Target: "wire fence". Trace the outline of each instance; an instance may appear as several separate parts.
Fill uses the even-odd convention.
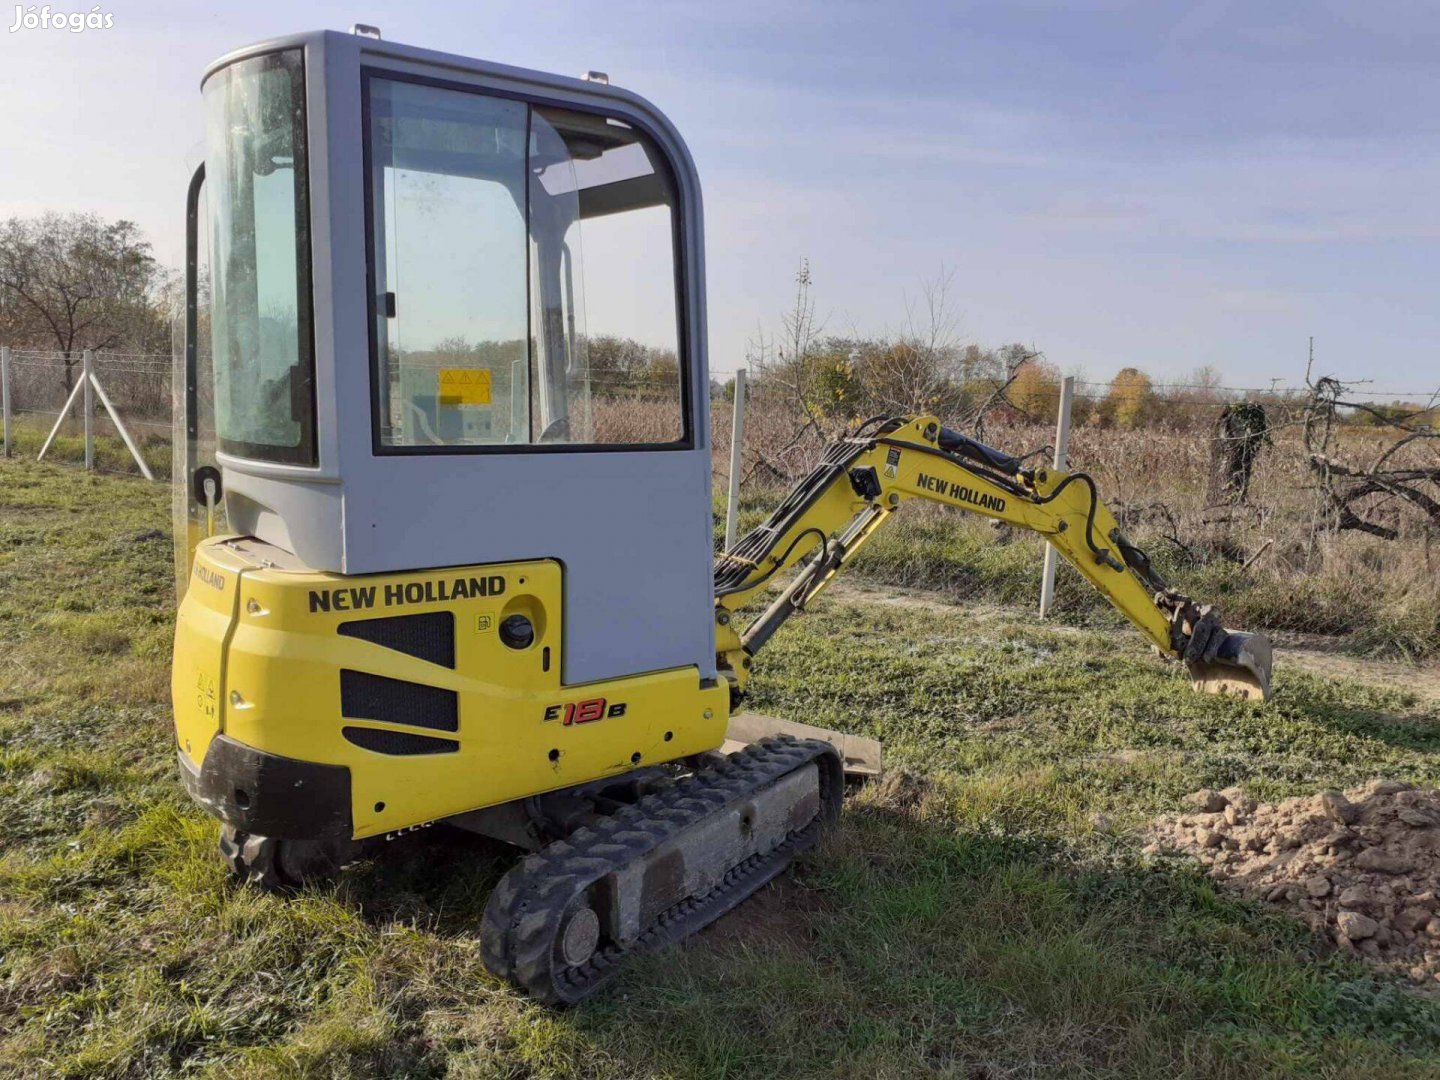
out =
[[[87,455],[83,354],[10,348],[4,374],[9,423],[6,444],[7,454],[37,455],[44,447],[46,459],[62,463],[85,464],[100,472],[141,475],[141,470],[124,439],[127,433],[154,476],[168,476],[172,434],[171,389],[173,362],[169,354],[92,353],[92,372],[105,400],[92,395],[91,445]]]
[[[1142,501],[1159,474],[1203,503],[1212,485],[1211,449],[1222,409],[1244,399],[1264,403],[1268,438],[1280,453],[1269,454],[1256,470],[1256,488],[1276,501],[1291,502],[1308,481],[1298,455],[1286,445],[1297,440],[1309,392],[1281,387],[1256,388],[1158,383],[1136,403],[1133,415],[1117,423],[1114,384],[1076,379],[1070,459],[1104,475],[1123,501]],[[822,408],[775,379],[750,378],[745,438],[738,457],[742,489],[760,492],[787,485],[813,467],[827,442],[851,420],[843,409]],[[79,464],[85,463],[83,394],[72,393],[84,373],[81,353],[10,349],[8,396],[12,430],[6,450],[34,456],[54,430],[47,460]],[[92,355],[94,376],[155,477],[165,477],[171,466],[173,358],[165,353],[97,352]],[[670,441],[681,429],[678,375],[673,369],[643,372],[596,371],[585,383],[592,410],[593,436],[602,441],[645,443]],[[980,434],[1011,454],[1043,453],[1053,439],[1060,396],[1060,386],[1013,387],[986,412]],[[717,488],[730,484],[733,383],[710,386],[712,467]],[[107,409],[96,405],[91,460],[98,471],[139,475],[140,471]],[[974,432],[976,419],[962,402],[934,405],[943,421]],[[1432,403],[1433,393],[1383,396]],[[210,399],[208,379],[201,396]]]

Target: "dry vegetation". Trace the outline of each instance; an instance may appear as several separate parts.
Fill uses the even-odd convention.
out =
[[[1245,501],[1234,504],[1219,490],[1214,459],[1218,422],[1226,402],[1214,395],[1152,404],[1148,418],[1129,427],[1112,422],[1095,402],[1070,437],[1070,467],[1090,472],[1122,524],[1181,588],[1223,604],[1233,622],[1251,629],[1342,636],[1346,647],[1360,653],[1419,659],[1440,652],[1440,522],[1392,491],[1373,490],[1353,504],[1391,536],[1341,527],[1309,461],[1305,398],[1266,401],[1268,444],[1259,449]],[[1039,543],[1031,538],[999,535],[982,520],[938,507],[914,504],[856,563],[860,573],[887,584],[939,589],[990,601],[1032,603],[1039,592]],[[789,404],[787,394],[762,382],[750,394],[742,491],[747,527],[778,499],[789,481],[813,464],[823,446]],[[1395,426],[1351,423],[1337,425],[1330,438],[1330,455],[1361,472],[1410,434]],[[990,409],[983,430],[988,441],[1012,454],[1048,448],[1055,430],[1003,405]],[[1439,493],[1440,439],[1415,438],[1385,460],[1386,466],[1425,474],[1420,483]],[[1077,579],[1060,589],[1060,617],[1103,617],[1104,605]],[[716,485],[725,484],[731,404],[721,399],[714,407]]]

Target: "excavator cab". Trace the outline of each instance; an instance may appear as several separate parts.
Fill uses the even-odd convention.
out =
[[[597,73],[572,79],[393,44],[360,27],[266,41],[223,56],[204,74],[205,158],[188,191],[186,334],[177,379],[176,558],[180,587],[172,680],[179,774],[189,794],[222,823],[221,853],[242,879],[283,890],[331,872],[366,847],[442,820],[534,852],[504,875],[489,901],[482,936],[486,966],[548,1003],[575,1003],[601,987],[628,954],[674,941],[713,921],[777,874],[838,815],[845,774],[875,770],[879,745],[794,723],[732,719],[757,648],[825,585],[904,500],[925,497],[1042,532],[1161,649],[1244,674],[1244,658],[1215,615],[1164,589],[1103,507],[1088,476],[1038,471],[995,451],[978,455],[932,416],[887,418],[842,438],[765,524],[714,560],[700,183],[682,139],[658,109]],[[782,570],[800,575],[741,635],[735,618]]]
[[[265,44],[222,57],[205,76],[206,162],[192,190],[190,250],[209,240],[208,318],[198,301],[202,273],[192,273],[187,427],[214,429],[211,447],[193,433],[180,484],[191,519],[214,520],[204,489],[208,481],[231,531],[275,546],[314,571],[353,575],[546,557],[566,567],[566,611],[553,661],[568,682],[690,665],[712,678],[708,403],[700,192],[685,145],[658,110],[598,75],[572,80],[398,46],[361,34],[319,33]],[[213,423],[196,400],[206,343],[213,373]],[[203,529],[185,522],[185,544]]]

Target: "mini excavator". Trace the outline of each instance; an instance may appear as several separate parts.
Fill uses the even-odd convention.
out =
[[[925,416],[874,418],[835,443],[762,525],[714,558],[702,221],[699,181],[681,136],[655,107],[595,72],[573,79],[396,45],[360,27],[270,40],[221,57],[202,78],[207,148],[188,192],[186,336],[177,379],[176,532],[180,595],[172,683],[180,778],[191,796],[222,823],[220,849],[236,875],[258,886],[287,890],[336,872],[365,845],[444,821],[527,851],[490,895],[481,934],[486,966],[545,1003],[574,1004],[598,990],[631,954],[686,937],[742,902],[810,846],[839,813],[847,767],[836,732],[810,738],[731,724],[760,647],[818,594],[907,500],[926,499],[1040,533],[1164,655],[1187,663],[1197,688],[1265,699],[1271,655],[1264,637],[1225,631],[1216,610],[1173,591],[1122,532],[1087,474],[1029,465]]]

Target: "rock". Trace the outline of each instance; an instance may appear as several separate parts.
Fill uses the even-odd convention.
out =
[[[1358,943],[1357,947],[1362,954],[1371,959],[1379,959],[1380,947],[1375,938],[1363,939]]]
[[[1352,942],[1359,942],[1373,938],[1378,928],[1378,924],[1372,919],[1355,911],[1341,911],[1337,917],[1336,923],[1340,931]]]
[[[1226,798],[1219,792],[1212,789],[1203,789],[1186,796],[1183,800],[1185,804],[1203,813],[1217,813],[1223,811],[1227,804]]]
[[[1359,845],[1362,839],[1354,830],[1347,828],[1340,828],[1327,835],[1324,841],[1325,846],[1332,854],[1346,851]]]
[[[1416,828],[1426,828],[1440,823],[1440,818],[1432,811],[1407,806],[1400,808],[1397,812],[1397,818],[1406,824]]]
[[[1319,798],[1320,806],[1324,814],[1333,820],[1346,825],[1353,823],[1359,817],[1359,808],[1350,802],[1340,791],[1328,790],[1320,794]]]
[[[1202,848],[1215,848],[1221,845],[1224,838],[1218,833],[1202,826],[1197,828],[1194,833],[1194,842]]]
[[[1355,865],[1360,869],[1395,875],[1408,872],[1413,864],[1405,855],[1379,847],[1370,847],[1358,854],[1355,859]]]
[[[1364,910],[1370,908],[1374,903],[1374,897],[1369,888],[1363,885],[1353,885],[1345,888],[1339,895],[1338,902],[1343,908]]]
[[[1233,826],[1239,825],[1244,823],[1245,819],[1244,815],[1233,801],[1225,807],[1223,811],[1224,820],[1229,824]]]
[[[1432,938],[1440,938],[1440,919],[1432,918],[1425,928],[1425,933]]]
[[[1233,806],[1241,815],[1249,815],[1258,805],[1255,799],[1245,793],[1241,787],[1234,786],[1222,789],[1219,793],[1229,806]]]
[[[1276,903],[1282,902],[1287,899],[1288,887],[1282,883],[1271,888],[1267,894],[1266,898],[1269,902]]]
[[[1307,879],[1304,884],[1305,889],[1309,896],[1316,899],[1324,898],[1331,893],[1331,883],[1324,875],[1316,875]]]
[[[1392,795],[1402,792],[1412,790],[1413,785],[1403,781],[1378,779],[1369,784],[1366,790],[1370,796],[1385,796]]]
[[[1422,906],[1405,907],[1395,918],[1395,922],[1401,929],[1413,932],[1421,930],[1431,921],[1432,912]]]
[[[1252,852],[1258,852],[1263,851],[1266,847],[1265,841],[1257,835],[1252,835],[1245,840],[1244,845],[1245,849]]]

